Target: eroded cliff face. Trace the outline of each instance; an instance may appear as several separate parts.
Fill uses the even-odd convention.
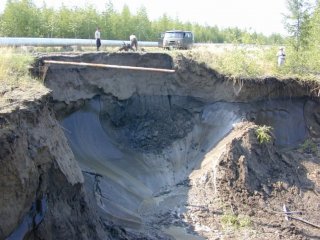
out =
[[[25,237],[29,239],[97,239],[99,230],[98,218],[94,216],[87,197],[83,187],[84,178],[61,128],[49,106],[50,96],[49,90],[37,85],[37,91],[30,91],[32,83],[25,89],[15,89],[11,91],[2,90],[2,97],[9,100],[0,110],[0,160],[0,190],[1,194],[0,203],[0,239],[21,239]]]
[[[75,102],[78,100],[89,99],[96,95],[103,94],[111,95],[120,100],[126,100],[136,95],[141,96],[173,96],[188,97],[202,100],[206,102],[215,102],[219,101],[236,102],[249,102],[262,100],[266,99],[307,97],[317,96],[317,82],[305,82],[294,79],[288,79],[280,80],[273,77],[267,77],[260,79],[231,79],[218,73],[214,70],[207,67],[205,63],[199,63],[194,59],[182,54],[172,57],[166,54],[156,53],[107,53],[93,54],[85,54],[69,56],[65,55],[47,56],[43,56],[35,64],[34,72],[43,78],[46,86],[52,90],[52,95],[54,100],[68,103]],[[43,60],[51,60],[71,62],[79,62],[153,68],[170,69],[176,70],[176,73],[167,73],[152,71],[145,71],[82,66],[57,64],[44,64]]]

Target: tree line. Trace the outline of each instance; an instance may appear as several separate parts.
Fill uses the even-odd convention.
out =
[[[32,0],[7,0],[5,8],[3,12],[0,16],[0,36],[5,37],[33,37],[56,38],[69,38],[86,39],[94,38],[94,32],[97,26],[101,29],[102,39],[115,40],[127,39],[131,33],[135,33],[140,41],[157,41],[161,32],[174,29],[187,30],[193,31],[195,36],[195,42],[208,43],[234,43],[257,44],[279,44],[284,42],[284,38],[279,34],[273,34],[267,37],[261,33],[253,32],[235,27],[220,29],[216,26],[201,25],[196,23],[186,22],[181,22],[178,17],[174,18],[164,14],[156,20],[150,21],[145,7],[141,7],[133,14],[127,5],[124,5],[121,11],[116,11],[111,0],[106,1],[104,8],[98,11],[91,4],[83,8],[69,8],[63,5],[58,9],[47,7],[45,4],[40,8],[35,5]]]

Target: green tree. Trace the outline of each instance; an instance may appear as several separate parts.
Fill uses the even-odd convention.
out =
[[[104,32],[104,37],[108,39],[116,39],[116,33],[117,25],[116,27],[117,21],[117,13],[114,8],[114,6],[111,0],[110,0],[106,3],[105,7],[105,11],[102,12],[102,18],[103,24],[101,25],[102,29],[105,33]]]
[[[305,74],[310,71],[310,44],[313,40],[312,41],[311,30],[312,26],[311,21],[313,13],[312,10],[311,0],[287,0],[287,5],[289,14],[285,15],[285,26],[287,30],[290,35],[288,39],[288,43],[286,63],[286,71],[299,74]]]
[[[46,7],[48,6],[44,5],[41,12],[40,13],[40,20],[39,24],[40,26],[40,30],[39,37],[43,37],[52,38],[56,36],[57,32],[57,23],[59,19],[56,17],[56,13],[53,8],[48,8]]]
[[[92,5],[88,5],[85,9],[77,12],[77,16],[78,15],[76,19],[78,19],[77,26],[82,35],[79,35],[83,38],[87,38],[89,39],[94,38],[94,32],[98,26],[101,30],[101,39],[105,39],[107,35],[105,31],[106,30],[101,27],[105,26],[103,24],[103,15],[100,15]]]
[[[273,45],[279,45],[283,43],[284,41],[284,39],[280,34],[274,33],[272,34],[268,37],[267,43]]]
[[[240,29],[238,28],[230,28],[230,27],[228,28],[223,31],[224,41],[230,43],[241,43],[241,36],[242,34]]]
[[[134,32],[137,36],[139,40],[151,40],[151,23],[148,17],[148,15],[145,7],[140,7],[142,8],[139,8],[136,14],[133,18],[134,28]]]
[[[33,37],[38,36],[40,30],[39,25],[40,21],[39,12],[31,0],[23,0],[19,1],[15,0],[8,0],[5,7],[4,12],[1,17],[2,18],[1,31],[1,35],[11,37]]]
[[[315,74],[319,74],[320,72],[320,47],[319,49],[320,43],[320,2],[318,1],[314,11],[313,15],[310,20],[310,28],[309,43],[309,47],[307,53],[307,60],[310,71],[314,72]]]
[[[131,33],[133,33],[135,29],[134,26],[134,22],[133,24],[131,13],[129,7],[126,5],[124,5],[120,15],[120,29],[118,29],[119,36],[118,34],[119,39],[128,39]]]
[[[252,44],[254,41],[252,37],[252,33],[251,35],[248,31],[244,31],[241,35],[241,42],[245,44]]]
[[[285,26],[289,34],[290,34],[289,43],[297,53],[303,48],[308,47],[308,41],[310,26],[310,17],[311,15],[310,10],[311,6],[309,0],[287,0],[287,6],[289,14],[285,15]]]
[[[69,29],[69,23],[72,18],[72,11],[65,6],[63,4],[58,11],[56,16],[58,20],[57,23],[57,36],[55,37],[63,37],[68,38],[73,37],[73,35]]]
[[[162,32],[169,30],[172,30],[173,28],[173,22],[171,18],[166,14],[164,14],[158,19],[159,29]]]

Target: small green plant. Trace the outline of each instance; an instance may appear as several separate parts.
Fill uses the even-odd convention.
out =
[[[303,144],[300,145],[300,149],[305,153],[316,154],[318,153],[317,145],[310,139],[306,139]]]
[[[260,144],[267,143],[269,143],[271,140],[272,139],[271,134],[272,127],[271,126],[261,125],[263,126],[258,126],[255,131],[257,138]]]
[[[229,227],[237,229],[242,228],[250,227],[252,222],[251,223],[251,219],[247,216],[242,216],[238,215],[238,216],[234,214],[227,213],[222,216],[221,221],[224,227]]]

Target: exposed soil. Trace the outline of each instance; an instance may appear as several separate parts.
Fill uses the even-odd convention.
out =
[[[317,213],[319,209],[319,158],[316,153],[305,153],[300,149],[283,150],[274,146],[273,142],[262,144],[258,143],[253,124],[245,122],[238,125],[227,138],[231,138],[219,159],[216,170],[212,173],[211,166],[204,166],[201,170],[193,172],[190,177],[192,185],[190,193],[194,200],[190,205],[195,206],[192,211],[188,212],[185,217],[188,221],[197,220],[193,225],[197,223],[204,228],[202,234],[209,239],[223,238],[230,239],[319,239],[320,229],[293,219],[286,220],[283,208],[284,204],[289,212],[297,212],[289,216],[303,219],[319,226],[319,217]],[[228,218],[222,215],[227,212]],[[213,228],[217,231],[207,231]],[[251,224],[246,224],[249,219]],[[204,174],[206,169],[208,174]]]
[[[309,84],[294,79],[280,80],[274,78],[233,81],[191,58],[188,54],[172,57],[166,54],[144,53],[91,53],[71,56],[41,56],[35,64],[33,73],[40,76],[50,90],[6,89],[0,92],[2,98],[10,99],[10,104],[0,105],[0,166],[0,190],[4,196],[0,201],[0,215],[5,217],[0,220],[0,239],[19,234],[27,239],[320,239],[320,151],[320,110],[317,94],[311,90],[317,87],[315,82]],[[82,66],[42,65],[45,59],[126,65],[176,69],[175,74],[109,69],[94,69]],[[273,127],[270,142],[258,143],[256,132],[258,125],[269,125]],[[21,228],[22,223],[30,221],[32,226]],[[36,211],[32,207],[33,203],[37,203]]]

